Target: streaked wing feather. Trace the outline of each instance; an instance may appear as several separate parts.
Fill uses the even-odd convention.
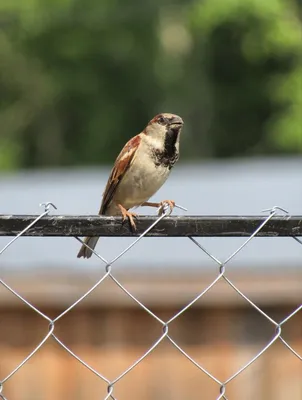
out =
[[[118,187],[119,183],[133,161],[135,156],[136,150],[141,140],[140,135],[136,135],[136,136],[129,140],[124,147],[118,156],[116,160],[113,168],[110,175],[103,195],[103,198],[99,213],[101,215],[105,213],[107,208],[112,200],[114,194]]]

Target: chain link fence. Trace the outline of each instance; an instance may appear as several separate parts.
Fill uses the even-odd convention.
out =
[[[202,373],[217,384],[217,399],[228,399],[227,386],[268,350],[275,342],[279,341],[296,357],[302,362],[302,356],[282,337],[282,331],[285,324],[302,309],[302,303],[281,321],[277,321],[265,312],[238,288],[228,276],[228,264],[257,236],[275,237],[280,236],[290,236],[298,245],[302,245],[301,235],[302,221],[299,217],[290,217],[284,209],[277,207],[267,210],[267,216],[254,219],[250,217],[227,218],[212,218],[212,223],[204,224],[202,219],[198,221],[198,217],[174,217],[166,218],[169,213],[167,206],[161,216],[154,218],[154,221],[135,238],[131,244],[111,260],[106,259],[96,251],[92,251],[104,266],[104,272],[98,281],[84,294],[54,319],[42,312],[0,278],[1,285],[42,318],[48,322],[49,329],[44,338],[36,346],[32,352],[25,358],[5,377],[0,377],[0,399],[5,400],[11,400],[5,397],[5,385],[20,369],[25,367],[29,360],[50,340],[54,340],[75,359],[107,385],[107,393],[99,393],[99,398],[117,400],[114,391],[115,385],[142,362],[164,341],[168,341]],[[116,286],[135,302],[141,309],[155,320],[162,328],[162,333],[152,345],[131,365],[114,378],[103,375],[101,365],[99,371],[93,368],[61,341],[55,332],[56,323],[77,306],[106,280],[112,280]],[[272,325],[272,337],[261,350],[224,381],[203,366],[194,359],[194,355],[189,355],[179,343],[173,339],[173,329],[170,329],[170,324],[182,315],[218,283],[222,280],[256,311]],[[156,236],[184,236],[206,254],[217,269],[217,276],[207,287],[201,288],[199,294],[194,298],[170,319],[164,320],[154,313],[121,283],[114,274],[113,265],[127,252],[146,236],[151,235]],[[60,216],[52,217],[53,224],[43,223],[49,216],[52,207],[56,207],[51,203],[44,203],[45,210],[38,216],[34,218],[7,216],[2,216],[0,224],[0,236],[15,236],[0,252],[0,256],[22,236],[28,235],[41,236],[73,236],[75,241],[84,242],[74,233],[97,234],[106,231],[108,235],[114,236],[131,235],[125,227],[123,233],[119,231],[121,227],[115,218],[108,218],[110,225],[102,224],[106,218],[99,218],[98,230],[86,216],[87,224],[83,226],[84,217],[80,218],[80,222],[76,224],[77,217],[71,221]],[[223,261],[219,259],[205,248],[197,236],[246,236],[245,241]],[[168,231],[162,230],[162,225],[169,220]],[[252,230],[255,220],[259,222],[257,227]],[[20,230],[20,221],[27,226]],[[62,221],[64,226],[59,226]],[[186,225],[188,229],[184,232]]]

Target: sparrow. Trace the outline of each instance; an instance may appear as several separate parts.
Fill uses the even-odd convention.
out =
[[[134,220],[138,215],[128,210],[132,208],[140,206],[162,207],[166,202],[172,212],[175,202],[171,200],[165,200],[158,203],[151,203],[146,201],[154,195],[165,182],[170,174],[172,168],[179,158],[179,145],[180,133],[183,126],[183,119],[177,115],[166,113],[162,113],[155,116],[148,124],[143,131],[128,141],[118,156],[111,172],[103,194],[99,215],[113,216],[122,215],[124,220],[128,218],[131,226],[135,231],[136,227]],[[92,254],[91,250],[83,244],[77,256],[78,257],[90,258]],[[83,240],[91,249],[95,248],[99,237],[88,237]]]

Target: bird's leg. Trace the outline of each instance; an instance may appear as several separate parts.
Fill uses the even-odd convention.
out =
[[[163,214],[164,210],[164,207],[167,203],[170,209],[169,215],[170,214],[171,214],[175,206],[175,201],[171,200],[164,200],[158,203],[148,202],[146,202],[142,203],[141,206],[147,206],[159,208],[158,216],[159,214],[159,216]]]
[[[123,219],[123,223],[128,217],[131,227],[134,229],[132,230],[136,230],[136,225],[134,221],[134,218],[137,218],[137,214],[132,212],[130,212],[126,209],[120,204],[118,204],[118,206],[121,212]]]
[[[145,206],[154,207],[156,208],[160,207],[161,203],[147,202],[145,202],[141,204],[141,206]]]

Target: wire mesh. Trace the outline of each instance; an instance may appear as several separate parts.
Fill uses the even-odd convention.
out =
[[[13,379],[15,374],[37,353],[48,340],[54,340],[71,356],[100,379],[106,383],[108,393],[100,394],[100,398],[118,400],[114,393],[115,385],[152,353],[164,340],[168,341],[202,373],[217,384],[217,399],[227,399],[227,388],[229,383],[234,380],[269,349],[276,341],[280,341],[295,357],[302,361],[302,356],[282,337],[282,331],[285,324],[302,309],[301,304],[282,320],[277,321],[265,312],[237,287],[227,274],[227,265],[247,246],[272,218],[281,213],[286,219],[288,215],[285,210],[279,207],[274,207],[269,210],[263,210],[269,213],[256,230],[236,249],[224,260],[220,260],[205,248],[202,243],[191,236],[183,240],[190,240],[192,244],[198,247],[201,252],[205,253],[217,268],[217,275],[213,281],[201,290],[189,303],[184,305],[181,309],[168,320],[164,320],[154,313],[121,283],[114,275],[112,266],[143,238],[164,218],[170,213],[169,207],[165,207],[161,215],[138,237],[128,246],[111,260],[107,260],[93,249],[94,254],[104,265],[104,271],[102,275],[92,287],[72,304],[53,319],[42,312],[0,278],[0,283],[4,287],[37,314],[48,322],[48,330],[43,338],[30,353],[6,376],[0,380],[0,399],[7,400],[4,394],[4,390],[6,382]],[[161,325],[162,333],[148,349],[127,368],[111,379],[95,369],[68,347],[54,332],[56,323],[77,306],[105,281],[111,279],[115,285],[135,302],[145,312]],[[219,281],[223,281],[257,312],[272,325],[272,337],[255,355],[223,381],[195,360],[193,355],[188,354],[184,349],[173,337],[173,332],[169,325],[182,315],[216,285]],[[44,211],[22,231],[15,236],[0,252],[0,256],[17,240],[23,235],[41,219],[50,213],[52,207],[57,208],[51,203],[43,203]],[[297,237],[292,237],[298,245],[302,245],[301,239]],[[85,243],[78,237],[74,237],[78,242]]]

